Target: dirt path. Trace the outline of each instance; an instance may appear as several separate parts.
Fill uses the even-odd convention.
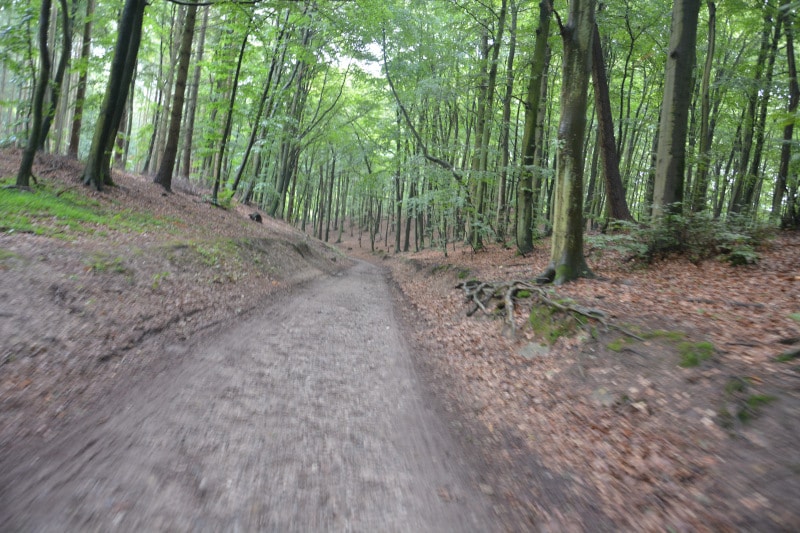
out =
[[[0,530],[7,531],[321,531],[495,531],[489,500],[479,489],[461,450],[447,431],[447,424],[427,402],[400,325],[396,323],[385,271],[363,262],[337,276],[319,279],[278,300],[202,345],[167,347],[174,354],[183,354],[183,362],[133,391],[127,390],[62,436],[33,451],[16,445],[0,456]]]

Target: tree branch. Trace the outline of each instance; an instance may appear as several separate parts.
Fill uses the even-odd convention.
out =
[[[407,125],[418,143],[425,159],[451,172],[456,181],[461,187],[466,188],[463,177],[453,165],[446,161],[436,157],[430,154],[427,147],[412,122],[405,107],[402,103],[395,88],[389,72],[388,63],[386,52],[386,34],[385,27],[382,31],[382,51],[385,75],[391,91]]]

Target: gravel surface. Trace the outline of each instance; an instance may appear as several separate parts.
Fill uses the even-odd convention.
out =
[[[181,362],[138,387],[128,389],[75,424],[67,434],[31,450],[7,449],[0,461],[0,531],[497,531],[486,492],[476,481],[465,452],[449,432],[447,423],[429,401],[415,369],[404,329],[396,322],[386,272],[364,262],[334,276],[324,276],[281,296],[211,338],[166,347]]]

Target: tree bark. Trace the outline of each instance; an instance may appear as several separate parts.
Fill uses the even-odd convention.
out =
[[[113,184],[110,174],[110,160],[112,147],[120,121],[135,67],[140,41],[144,10],[147,4],[146,0],[126,0],[121,16],[114,55],[102,107],[96,125],[89,156],[82,181],[100,191],[104,186]]]
[[[70,157],[77,158],[79,150],[80,138],[80,133],[82,125],[82,118],[85,101],[88,72],[88,62],[91,50],[92,25],[92,21],[95,5],[94,0],[87,0],[86,11],[82,40],[81,55],[81,67],[75,100],[75,107],[68,151]]]
[[[619,168],[619,159],[615,141],[613,119],[607,78],[603,54],[598,27],[594,24],[593,31],[592,54],[592,79],[594,91],[596,115],[598,120],[598,139],[605,183],[606,198],[611,218],[619,220],[633,221],[632,217],[627,204]]]
[[[164,151],[160,160],[159,168],[153,182],[160,185],[167,191],[171,191],[171,183],[177,154],[188,74],[196,17],[197,5],[190,5],[187,9],[180,46],[178,68],[174,91],[168,135]]]
[[[203,21],[200,28],[197,48],[195,54],[195,67],[186,110],[187,114],[185,122],[185,129],[184,140],[182,150],[182,161],[180,167],[182,175],[189,177],[191,174],[191,168],[195,117],[197,100],[199,89],[201,70],[201,62],[204,54],[205,38],[208,21],[209,7],[204,7]]]
[[[38,34],[39,60],[40,67],[32,105],[32,122],[29,129],[29,140],[23,153],[20,166],[17,173],[16,186],[23,188],[29,187],[33,164],[39,143],[45,95],[49,82],[51,65],[48,47],[48,35],[52,5],[51,0],[42,0],[40,11]]]
[[[558,131],[558,144],[554,206],[553,211],[553,232],[550,263],[540,279],[562,284],[580,277],[591,277],[592,273],[586,263],[583,250],[583,177],[584,161],[583,146],[586,123],[589,78],[591,71],[595,0],[570,0],[568,23],[561,30],[563,49],[562,85],[560,100],[561,116]]]
[[[779,171],[773,195],[771,215],[772,221],[781,219],[781,211],[783,199],[789,192],[787,186],[789,182],[790,167],[794,124],[794,120],[789,120],[784,128]],[[787,62],[789,79],[789,100],[787,109],[788,115],[792,117],[796,114],[800,97],[800,88],[798,81],[793,40],[793,16],[791,10],[787,9],[783,14],[785,18],[784,25],[784,31],[786,39]],[[794,199],[790,199],[790,205],[787,205],[787,215],[794,213]],[[783,220],[794,218],[790,216]],[[789,4],[788,0],[783,5]]]
[[[658,219],[667,211],[678,209],[683,200],[684,177],[686,165],[686,143],[689,107],[691,103],[692,80],[696,53],[696,35],[699,11],[699,0],[676,0],[673,5],[669,53],[666,69],[663,99],[659,129],[659,141],[656,160],[653,206],[653,218]]]
[[[525,107],[525,122],[522,142],[523,148],[522,166],[519,179],[517,193],[516,228],[516,242],[519,253],[526,254],[533,250],[533,213],[534,181],[537,147],[537,137],[536,130],[539,123],[538,116],[540,112],[540,100],[542,93],[542,88],[546,83],[545,73],[546,69],[547,44],[552,7],[549,0],[541,0],[539,4],[539,22],[532,61],[532,70],[529,82]]]
[[[710,152],[713,135],[710,128],[710,80],[714,59],[716,35],[716,7],[714,1],[707,1],[709,15],[708,24],[708,42],[706,59],[701,84],[700,139],[697,167],[697,174],[694,185],[691,201],[691,211],[696,212],[702,211],[707,207],[706,202],[708,187],[708,171],[710,166],[711,156]]]
[[[733,213],[744,211],[748,204],[746,198],[755,186],[755,177],[748,174],[750,158],[756,133],[757,117],[759,97],[759,89],[762,85],[762,79],[769,52],[769,35],[774,23],[770,12],[764,11],[764,25],[761,37],[761,43],[755,67],[755,72],[751,89],[748,96],[745,116],[742,130],[741,151],[736,177],[731,196],[729,211]]]
[[[62,47],[56,72],[50,85],[51,93],[50,103],[43,117],[38,142],[38,149],[43,150],[55,115],[60,98],[65,72],[71,55],[72,35],[72,21],[69,10],[69,7],[66,0],[59,0],[62,23]]]

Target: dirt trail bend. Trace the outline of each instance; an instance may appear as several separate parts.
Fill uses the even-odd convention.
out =
[[[491,519],[490,504],[473,480],[460,449],[447,432],[447,425],[426,402],[401,328],[396,323],[385,271],[363,262],[334,277],[323,277],[283,297],[202,345],[169,347],[174,356],[184,350],[182,362],[137,390],[128,390],[59,438],[37,450],[11,450],[0,459],[0,531],[491,531],[499,528]]]

